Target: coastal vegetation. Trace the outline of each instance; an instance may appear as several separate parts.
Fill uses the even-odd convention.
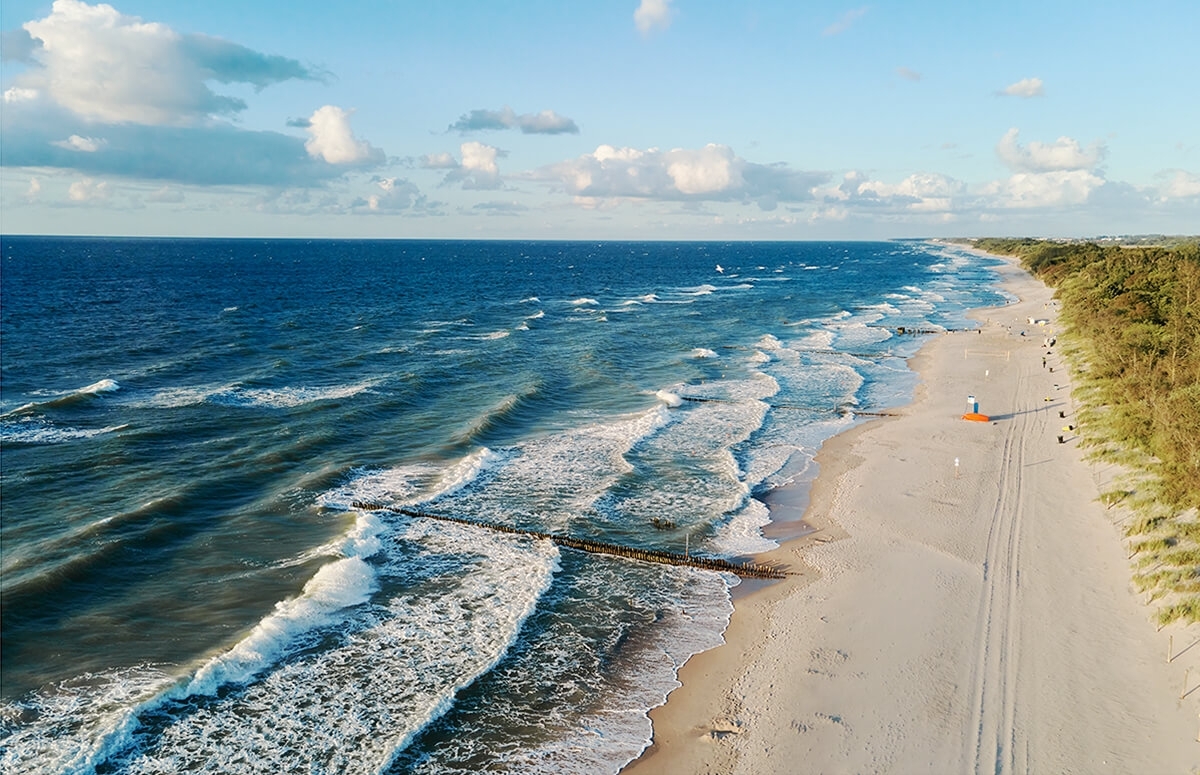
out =
[[[1019,257],[1026,268],[1055,290],[1065,327],[1060,340],[1072,371],[1079,408],[1074,422],[1092,460],[1117,464],[1127,473],[1100,497],[1107,506],[1129,509],[1122,524],[1128,538],[1135,584],[1156,606],[1160,625],[1176,620],[1200,621],[1200,241],[1145,247],[1021,239],[980,239],[974,246],[993,253]]]

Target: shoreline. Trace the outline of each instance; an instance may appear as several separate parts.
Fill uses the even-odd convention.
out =
[[[803,575],[734,591],[734,612],[722,646],[694,656],[677,673],[682,685],[651,713],[654,742],[621,773],[788,773],[798,760],[814,771],[1036,771],[1091,770],[1200,772],[1196,723],[1200,691],[1190,692],[1183,679],[1200,684],[1200,627],[1171,626],[1158,633],[1133,592],[1120,534],[1097,501],[1099,476],[1068,437],[1057,443],[1058,426],[1070,422],[1069,374],[1055,351],[1037,347],[1045,329],[1025,324],[1030,317],[1055,319],[1052,292],[1009,257],[1001,258],[1001,286],[1016,302],[968,312],[982,332],[944,334],[925,343],[908,365],[921,376],[912,401],[894,416],[863,424],[826,440],[815,457],[819,471],[808,492],[791,484],[767,499],[794,525],[799,509],[812,531],[754,559],[784,563]],[[966,393],[978,393],[989,424],[960,421]]]

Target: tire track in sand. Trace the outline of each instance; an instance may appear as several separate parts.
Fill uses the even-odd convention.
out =
[[[976,659],[972,674],[972,724],[970,730],[974,738],[973,772],[1002,774],[1016,772],[1016,763],[1027,758],[1026,741],[1018,738],[1015,722],[1018,693],[1017,673],[1019,664],[1020,620],[1019,560],[1023,514],[1023,472],[1029,427],[1038,408],[1021,406],[1020,401],[1027,374],[1021,369],[1013,396],[1014,413],[1006,428],[1000,451],[997,500],[992,513],[985,554],[975,645]]]

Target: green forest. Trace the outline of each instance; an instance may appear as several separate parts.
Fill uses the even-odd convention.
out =
[[[1080,437],[1092,460],[1115,463],[1128,472],[1112,490],[1100,494],[1103,502],[1128,514],[1122,523],[1128,537],[1135,584],[1156,605],[1158,622],[1200,621],[1200,242],[1161,247],[1126,247],[1082,242],[1066,243],[1024,239],[980,239],[972,244],[989,252],[1019,257],[1025,268],[1055,290],[1065,328],[1059,340],[1072,372]]]

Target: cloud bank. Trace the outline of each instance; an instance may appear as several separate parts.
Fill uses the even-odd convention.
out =
[[[601,145],[592,153],[541,168],[530,174],[531,179],[551,182],[577,197],[592,198],[630,198],[687,201],[735,201],[756,203],[763,209],[773,209],[780,202],[796,202],[812,199],[812,187],[828,179],[826,173],[796,171],[783,164],[764,165],[750,162],[738,156],[727,145],[709,144],[699,149],[648,150]]]

